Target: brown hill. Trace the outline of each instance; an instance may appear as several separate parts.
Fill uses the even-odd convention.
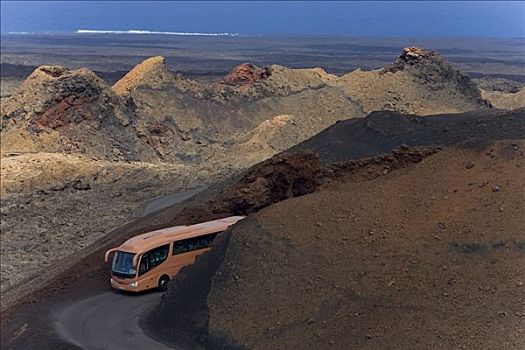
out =
[[[264,121],[247,134],[238,138],[237,142],[231,146],[228,153],[235,154],[244,154],[246,159],[251,159],[254,164],[263,159],[269,158],[278,153],[287,149],[292,145],[299,143],[306,137],[312,137],[317,131],[314,125],[303,123],[295,117],[291,115],[278,115],[269,120]]]
[[[164,84],[172,82],[175,78],[173,74],[166,67],[164,58],[161,56],[156,56],[147,59],[136,66],[121,79],[114,84],[112,88],[116,93],[121,95],[138,88],[140,86],[146,85],[155,88],[159,88]]]
[[[208,255],[177,277],[157,310],[151,314],[145,325],[163,340],[193,347],[196,340],[206,348],[276,348],[278,343],[287,348],[322,348],[326,344],[343,349],[350,343],[366,348],[381,348],[382,344],[396,344],[397,349],[419,344],[435,349],[435,338],[444,337],[443,348],[460,347],[475,348],[489,337],[503,338],[502,328],[482,339],[445,337],[464,332],[484,333],[484,325],[498,320],[496,309],[514,310],[524,297],[514,292],[506,304],[494,304],[497,297],[487,299],[485,290],[475,294],[486,312],[471,314],[483,320],[473,325],[467,313],[454,314],[454,306],[469,307],[471,292],[485,281],[484,267],[511,272],[520,257],[524,237],[518,233],[525,227],[523,219],[524,164],[525,111],[432,116],[424,118],[389,112],[373,113],[366,118],[340,122],[291,150],[253,167],[242,175],[202,193],[196,201],[166,209],[155,221],[179,223],[185,220],[201,220],[235,214],[251,214]],[[493,245],[502,258],[492,267],[492,258],[473,260],[478,248],[484,252]],[[416,317],[413,311],[425,320],[414,337],[406,333],[415,325],[407,325],[404,314]],[[490,287],[511,281],[490,277]],[[353,311],[357,317],[336,317],[339,309],[346,313]],[[459,285],[442,283],[459,276],[462,281]],[[508,243],[511,250],[500,251],[500,240]],[[431,146],[412,149],[404,143]],[[442,317],[454,317],[455,322],[449,325]],[[437,305],[438,313],[424,305]],[[508,325],[515,328],[519,325],[512,319]],[[415,293],[415,299],[407,298],[407,293]],[[442,152],[432,144],[446,147]],[[490,227],[503,227],[499,232]]]
[[[191,346],[196,340],[205,348],[324,348],[345,349],[350,346],[365,349],[410,348],[448,349],[452,348],[521,349],[525,344],[521,335],[523,307],[525,303],[523,257],[525,242],[524,229],[525,143],[521,141],[504,141],[472,147],[451,147],[428,157],[417,164],[370,180],[345,176],[322,186],[317,192],[277,203],[242,221],[214,247],[213,252],[199,259],[194,266],[178,276],[149,321],[162,339]]]

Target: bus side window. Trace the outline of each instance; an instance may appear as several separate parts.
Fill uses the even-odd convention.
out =
[[[217,235],[217,233],[213,233],[205,236],[201,238],[200,244],[201,248],[205,248],[209,247]]]
[[[199,249],[199,240],[202,238],[198,237],[194,237],[187,240],[188,242],[188,251],[191,251]]]
[[[217,235],[217,233],[213,233],[204,236],[191,238],[179,241],[174,242],[173,248],[172,255],[175,255],[201,249],[208,248]]]
[[[194,248],[192,250],[204,249],[209,247],[216,236],[218,234],[214,233],[213,234],[209,234],[205,236],[193,238],[193,240],[194,240],[190,246],[190,247]]]
[[[169,244],[168,244],[153,249],[146,253],[142,255],[139,270],[139,276],[154,268],[159,265],[165,261],[168,255],[169,249]]]
[[[177,241],[173,243],[173,248],[172,255],[182,254],[183,253],[188,252],[188,240],[183,240],[181,241]]]

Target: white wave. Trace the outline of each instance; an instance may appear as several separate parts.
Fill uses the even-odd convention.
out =
[[[159,31],[137,30],[118,31],[114,30],[97,30],[83,29],[79,29],[74,32],[80,34],[147,34],[168,35],[191,36],[237,36],[240,34],[234,33],[210,33],[188,32],[175,32]]]

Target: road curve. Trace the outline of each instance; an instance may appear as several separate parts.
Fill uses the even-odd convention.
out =
[[[119,350],[142,350],[146,349],[159,350],[173,349],[146,336],[138,324],[139,316],[157,303],[163,293],[157,292],[152,292],[136,295],[117,292],[106,292],[68,305],[57,313],[55,323],[55,328],[62,339],[79,347],[86,350]]]
[[[141,215],[144,216],[174,204],[181,202],[194,196],[203,190],[205,188],[198,188],[196,189],[189,190],[182,192],[180,192],[165,196],[160,197],[152,201],[145,206]]]

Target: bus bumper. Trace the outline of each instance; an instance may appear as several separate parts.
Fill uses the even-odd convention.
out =
[[[111,278],[110,282],[113,289],[125,291],[130,292],[138,292],[139,290],[137,287],[136,281],[128,284],[124,284],[113,278]]]

